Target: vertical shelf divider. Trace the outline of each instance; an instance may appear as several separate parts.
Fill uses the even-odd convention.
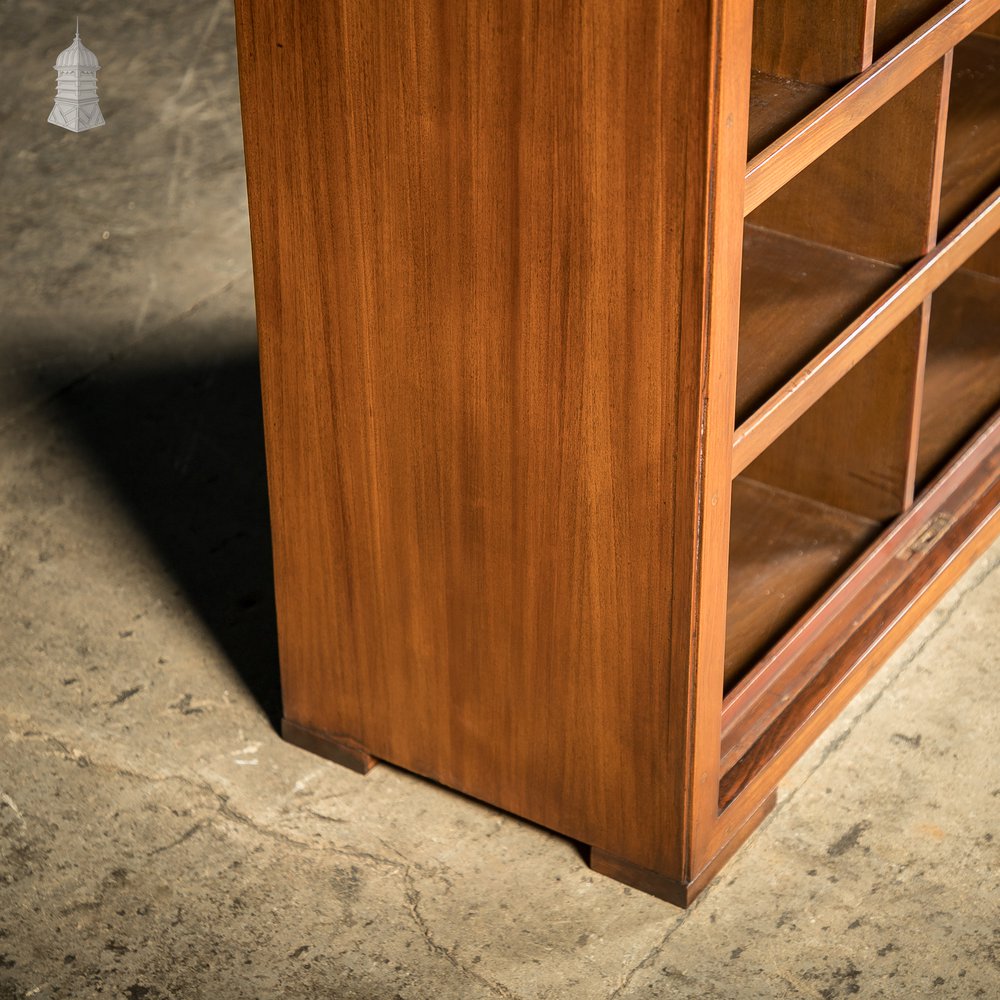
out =
[[[933,298],[929,295],[915,315],[918,323],[918,343],[913,374],[914,380],[905,472],[903,512],[909,510],[914,503],[918,470],[919,439],[930,319]],[[928,250],[934,246],[938,236],[941,208],[942,184],[953,60],[953,53],[949,51],[942,62],[942,78],[939,98],[936,134],[934,140],[933,168],[928,207]]]

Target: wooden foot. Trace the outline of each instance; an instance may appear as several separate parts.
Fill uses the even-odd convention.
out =
[[[695,878],[685,883],[643,868],[596,848],[591,848],[589,864],[592,870],[683,908],[688,907],[774,807],[776,800],[776,792],[772,792],[727,843],[724,847]]]
[[[301,748],[316,754],[361,774],[367,774],[379,761],[367,752],[364,748],[349,737],[341,736],[334,737],[303,726],[284,718],[282,718],[282,735],[285,740]]]

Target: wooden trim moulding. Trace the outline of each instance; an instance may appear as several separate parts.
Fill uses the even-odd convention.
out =
[[[901,42],[763,150],[747,164],[744,213],[748,215],[792,178],[877,110],[978,27],[1000,8],[1000,0],[954,0],[948,6]]]

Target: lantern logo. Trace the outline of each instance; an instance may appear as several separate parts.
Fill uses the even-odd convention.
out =
[[[96,55],[81,42],[79,31],[79,19],[77,19],[77,30],[73,43],[58,56],[54,67],[57,74],[57,92],[53,108],[48,118],[48,122],[75,132],[80,132],[103,125],[105,121],[99,106],[97,91],[97,72],[100,68]]]

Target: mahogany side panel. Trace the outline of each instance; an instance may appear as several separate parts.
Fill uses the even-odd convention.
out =
[[[589,844],[594,869],[686,906],[771,808],[775,783],[930,604],[1000,528],[1000,423],[982,432],[907,514],[865,552],[880,523],[911,502],[925,330],[909,315],[1000,228],[1000,189],[994,190],[935,248],[950,44],[985,20],[1000,0],[953,0],[866,76],[877,28],[875,0],[836,0],[827,15],[830,45],[815,45],[815,3],[717,0],[701,5],[640,1],[397,0],[236,0],[287,739],[363,772],[384,759]],[[751,363],[735,439],[742,221],[746,207],[776,191],[755,218],[786,234],[747,268],[764,280],[748,297],[797,284],[781,267],[807,247],[829,301],[774,371],[754,371],[769,337],[792,330],[792,306],[783,301],[772,322],[748,323]],[[771,609],[752,604],[754,541],[781,505],[794,511],[811,564],[778,545],[799,603]],[[797,89],[756,77],[756,92],[782,102],[755,124],[756,159],[746,168],[753,18],[755,69],[816,82]],[[736,489],[767,493],[746,518],[729,568],[732,477],[759,459]],[[726,601],[730,582],[738,590],[741,651],[727,666]],[[854,405],[882,437],[836,436]],[[848,275],[881,272],[858,302]],[[793,465],[792,451],[831,456],[839,474],[811,458]],[[940,359],[932,355],[928,391],[933,402]],[[977,387],[991,387],[992,369],[972,375]],[[817,108],[824,92],[861,73]]]

